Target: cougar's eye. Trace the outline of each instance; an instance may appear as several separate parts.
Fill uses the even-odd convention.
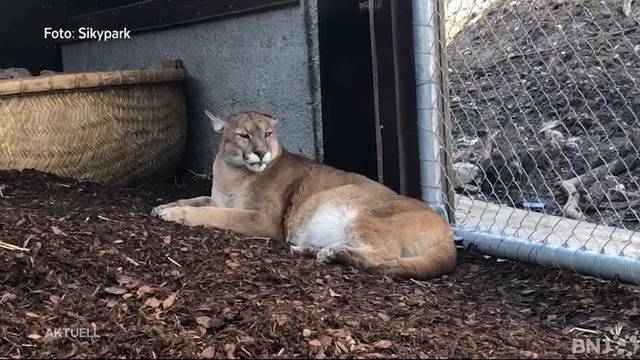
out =
[[[265,133],[265,138],[266,138],[270,137],[273,133],[272,131],[268,131],[266,132]]]
[[[250,135],[249,134],[241,133],[237,133],[236,135],[243,138],[248,140],[250,139]]]

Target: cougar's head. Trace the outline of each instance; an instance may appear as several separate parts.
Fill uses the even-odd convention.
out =
[[[271,116],[256,112],[242,112],[234,114],[224,119],[215,116],[208,111],[204,113],[210,118],[215,132],[223,135],[220,145],[219,152],[227,163],[239,167],[245,167],[253,172],[261,172],[267,168],[269,164],[281,154],[281,148],[276,135],[276,127],[277,121]]]

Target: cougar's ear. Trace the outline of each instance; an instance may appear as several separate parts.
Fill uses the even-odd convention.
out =
[[[204,112],[206,116],[210,119],[215,133],[220,134],[224,132],[225,125],[225,120],[222,119],[214,115],[206,109]]]

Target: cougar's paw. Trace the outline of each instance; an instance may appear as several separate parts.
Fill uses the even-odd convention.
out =
[[[317,248],[300,246],[290,245],[290,250],[291,254],[306,257],[310,257],[317,256],[318,250]]]
[[[151,212],[151,215],[155,217],[160,217],[160,212],[166,209],[177,206],[172,203],[167,203],[169,204],[165,204],[154,207]]]
[[[340,246],[334,246],[330,247],[323,248],[317,252],[317,260],[319,263],[326,264],[331,263],[342,262],[348,259],[349,251],[346,247]]]
[[[329,248],[324,248],[317,252],[316,258],[317,262],[321,264],[327,264],[332,262],[331,257],[332,256],[329,250]]]
[[[185,215],[185,210],[180,207],[169,207],[162,209],[158,210],[157,215],[160,218],[166,221],[174,222],[182,224],[186,224]]]

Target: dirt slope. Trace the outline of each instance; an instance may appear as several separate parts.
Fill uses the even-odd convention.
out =
[[[556,181],[579,175],[618,156],[626,135],[640,129],[638,118],[640,111],[640,26],[634,17],[627,17],[622,12],[622,0],[549,0],[517,1],[497,0],[478,21],[460,31],[448,44],[454,140],[474,135],[475,129],[484,128],[503,131],[498,139],[502,153],[519,160],[525,170],[522,176],[503,169],[501,161],[497,162],[498,169],[506,174],[501,181],[489,179],[493,186],[485,189],[485,195],[507,204],[513,204],[522,199],[546,201],[550,212],[561,215],[560,207],[567,197],[559,191]],[[612,210],[591,210],[587,213],[589,221],[640,229],[640,219],[634,209],[626,209],[617,214]],[[543,125],[558,121],[556,128],[571,143],[560,150],[554,148],[541,132]],[[631,191],[638,190],[638,169],[611,180],[623,184]]]

